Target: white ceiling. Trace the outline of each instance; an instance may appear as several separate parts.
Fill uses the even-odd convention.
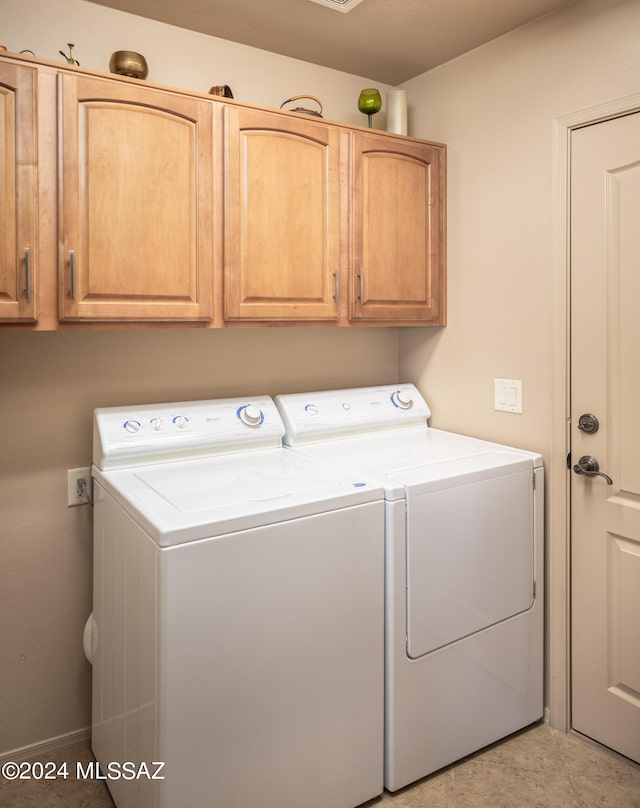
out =
[[[307,0],[152,0],[91,0],[99,4],[170,24],[372,79],[395,86],[455,57],[576,0],[363,0],[346,13]]]

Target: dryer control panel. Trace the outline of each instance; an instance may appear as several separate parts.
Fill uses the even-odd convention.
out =
[[[348,389],[276,396],[275,400],[285,425],[284,444],[289,445],[344,436],[354,436],[361,432],[408,427],[425,427],[431,414],[427,403],[413,384],[399,384],[386,386]]]
[[[281,446],[285,427],[273,400],[265,396],[248,399],[227,399],[136,405],[96,409],[94,413],[93,462],[99,468],[105,470],[194,457],[219,454],[251,449]]]

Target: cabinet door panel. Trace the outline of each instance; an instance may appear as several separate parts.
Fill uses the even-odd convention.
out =
[[[181,320],[209,318],[211,312],[212,234],[212,109],[207,102],[166,93],[64,74],[61,78],[62,156],[61,310],[64,318]]]
[[[226,108],[225,278],[225,320],[335,320],[337,316],[335,296],[339,258],[338,204],[339,200],[339,132],[318,122],[298,121],[271,113],[233,108]]]
[[[351,319],[442,324],[444,316],[444,273],[443,154],[440,147],[365,133],[355,133],[353,139],[353,231]]]
[[[36,271],[38,256],[37,233],[37,149],[36,126],[36,88],[37,72],[33,68],[0,62],[0,321],[30,321],[36,318]]]

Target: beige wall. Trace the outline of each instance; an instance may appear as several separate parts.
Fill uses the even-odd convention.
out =
[[[551,195],[551,118],[640,90],[640,3],[587,0],[505,37],[408,83],[410,133],[449,144],[449,326],[442,330],[398,330],[399,360],[394,329],[274,329],[213,332],[178,331],[26,333],[0,332],[0,753],[88,726],[90,674],[79,643],[91,602],[91,517],[88,507],[66,509],[66,469],[90,463],[92,407],[129,402],[196,398],[390,382],[397,377],[418,383],[434,408],[434,424],[549,452],[552,415],[550,395],[552,353],[564,347],[552,344]],[[112,50],[132,47],[148,56],[152,81],[206,91],[211,84],[229,83],[238,99],[275,106],[291,95],[308,91],[324,100],[326,117],[361,124],[354,102],[364,80],[138,18],[77,0],[23,0],[17,15],[14,0],[0,0],[3,43],[12,50],[30,49],[50,60],[71,40],[83,65],[103,69]],[[496,375],[524,379],[524,415],[494,413],[492,380]]]
[[[437,331],[410,329],[399,331],[399,377],[417,382],[431,403],[434,425],[549,453],[551,428],[551,370],[553,353],[565,347],[552,342],[553,286],[552,263],[552,120],[558,116],[640,91],[640,1],[585,0],[524,27],[407,83],[412,134],[448,143],[448,327]],[[523,415],[500,413],[493,410],[493,378],[523,379]]]
[[[81,641],[84,623],[91,609],[91,515],[89,507],[66,508],[66,469],[91,464],[92,408],[132,402],[182,400],[317,389],[395,381],[397,364],[395,329],[285,329],[190,331],[175,330],[62,333],[0,331],[0,753],[88,727],[90,720],[90,668],[83,655]],[[212,84],[229,83],[238,99],[277,107],[290,95],[309,92],[324,100],[325,116],[353,123],[363,123],[356,106],[359,91],[371,81],[135,17],[78,0],[22,0],[18,14],[14,0],[0,0],[1,40],[11,51],[29,48],[42,58],[53,59],[72,41],[82,66],[105,70],[111,51],[127,47],[145,53],[154,82],[206,92]]]
[[[83,655],[81,642],[84,623],[91,609],[92,516],[89,506],[66,508],[66,469],[91,465],[92,411],[96,406],[251,395],[394,382],[396,377],[396,343],[393,329],[245,329],[230,331],[45,332],[30,333],[0,332],[0,645],[0,753],[86,727],[90,722],[90,668]]]
[[[17,11],[16,0],[0,0],[0,42],[13,52],[29,49],[42,59],[60,61],[59,51],[68,52],[67,43],[75,43],[73,54],[83,67],[107,71],[111,52],[122,49],[134,50],[144,54],[149,66],[148,81],[206,93],[212,85],[229,84],[237,100],[277,107],[293,95],[311,93],[323,102],[325,118],[361,125],[365,119],[357,109],[357,98],[362,87],[371,86],[370,79],[347,74],[183,29],[79,0],[21,0]],[[374,126],[384,127],[383,113],[374,117]],[[389,87],[378,82],[374,85],[385,91]]]
[[[554,161],[553,119],[640,92],[640,2],[636,0],[584,0],[522,28],[407,83],[411,134],[443,141],[448,145],[448,327],[437,331],[399,330],[399,378],[415,381],[429,400],[433,412],[432,425],[537,450],[544,454],[546,470],[546,649],[545,699],[553,726],[566,727],[568,660],[566,490],[564,389],[566,382],[563,358],[568,346],[560,324],[565,323],[566,262],[556,233],[561,212],[553,190],[564,182]],[[523,415],[495,412],[493,378],[514,378],[523,380]]]

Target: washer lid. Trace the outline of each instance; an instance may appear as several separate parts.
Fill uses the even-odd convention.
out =
[[[382,499],[383,493],[380,485],[355,472],[314,462],[289,450],[275,448],[107,471],[93,469],[94,477],[145,529],[160,546],[174,545],[333,510]]]

